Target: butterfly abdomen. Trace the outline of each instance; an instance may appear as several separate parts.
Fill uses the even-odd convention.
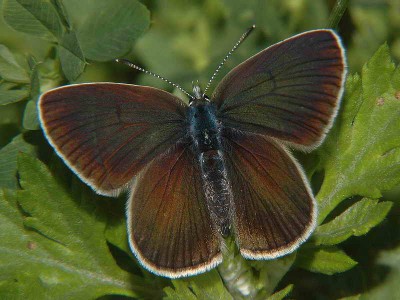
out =
[[[200,154],[199,157],[203,182],[203,189],[206,196],[208,207],[213,221],[222,235],[226,237],[229,233],[231,210],[231,191],[224,162],[221,151],[216,151],[212,150]]]
[[[213,103],[202,100],[195,100],[189,108],[188,117],[190,128],[190,133],[193,144],[193,150],[198,159],[201,171],[203,188],[207,201],[207,205],[213,221],[215,225],[223,236],[227,236],[229,233],[231,210],[231,199],[232,195],[227,174],[222,151],[219,123],[216,117],[216,109]]]

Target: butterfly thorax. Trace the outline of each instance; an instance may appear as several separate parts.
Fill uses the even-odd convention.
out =
[[[199,153],[203,153],[212,150],[221,150],[220,135],[220,130],[218,122],[216,116],[216,109],[215,105],[211,102],[204,98],[202,99],[194,99],[190,104],[188,111],[189,130],[191,137],[196,149]]]
[[[227,236],[229,233],[231,209],[231,198],[232,196],[222,151],[220,131],[220,126],[216,116],[216,106],[205,97],[193,100],[188,109],[188,114],[189,130],[193,146],[192,148],[198,160],[202,176],[203,188],[207,201],[208,208],[215,226],[223,236]]]

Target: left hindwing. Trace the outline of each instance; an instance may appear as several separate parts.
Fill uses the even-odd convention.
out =
[[[271,259],[291,252],[309,237],[315,226],[317,211],[317,205],[301,168],[284,147],[273,139],[257,135],[238,135],[226,130],[224,136],[225,159],[232,190],[234,211],[233,218],[233,229],[242,255],[247,258],[256,259]]]
[[[132,250],[144,267],[157,274],[173,278],[197,274],[212,268],[221,262],[222,258],[220,237],[212,221],[207,205],[203,189],[201,173],[196,158],[188,145],[182,145],[178,145],[160,157],[155,159],[139,175],[129,201],[128,214],[129,239]]]

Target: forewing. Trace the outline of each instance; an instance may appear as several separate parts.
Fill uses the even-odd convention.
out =
[[[291,252],[307,239],[315,227],[317,211],[316,202],[312,194],[311,190],[299,165],[283,147],[273,139],[259,135],[246,135],[234,136],[227,134],[225,141],[227,170],[231,180],[234,206],[233,227],[241,253],[244,257],[252,259],[271,259]]]
[[[332,30],[316,30],[300,34],[276,44],[260,52],[233,69],[222,81],[216,89],[212,97],[219,107],[219,117],[225,126],[241,130],[275,137],[287,142],[295,147],[302,149],[311,149],[320,143],[331,126],[337,111],[343,91],[346,69],[346,65],[343,48],[339,38]]]
[[[220,247],[220,238],[211,220],[203,191],[198,163],[190,149],[179,144],[174,150],[156,159],[139,175],[130,199],[128,209],[128,227],[129,241],[133,252],[144,267],[157,274],[173,278],[181,277],[200,273],[212,268],[221,262],[222,258]]]
[[[154,88],[124,84],[104,83],[72,85],[51,90],[42,95],[38,104],[41,124],[47,138],[58,154],[73,171],[84,181],[100,194],[109,195],[117,195],[147,163],[176,143],[185,133],[183,122],[185,113],[183,102],[171,94]]]

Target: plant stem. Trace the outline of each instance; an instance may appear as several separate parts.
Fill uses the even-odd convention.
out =
[[[343,15],[347,8],[349,1],[350,0],[337,0],[333,9],[329,17],[328,24],[328,28],[337,28],[340,21]]]

